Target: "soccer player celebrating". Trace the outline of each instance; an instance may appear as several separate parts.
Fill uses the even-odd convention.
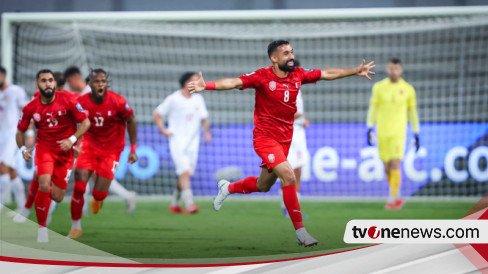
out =
[[[75,182],[71,202],[72,227],[68,235],[69,238],[78,238],[82,236],[81,220],[84,201],[84,196],[86,185],[92,174],[96,174],[92,194],[94,199],[91,205],[93,214],[98,213],[106,196],[120,157],[125,145],[125,131],[127,126],[131,147],[128,162],[133,163],[137,161],[136,148],[136,122],[132,108],[124,97],[108,89],[109,83],[107,72],[102,69],[94,69],[90,74],[90,85],[92,92],[81,96],[78,101],[88,114],[91,126],[87,133],[82,140],[81,151],[75,165]]]
[[[91,88],[89,84],[89,76],[84,79],[81,72],[79,68],[75,66],[71,66],[66,69],[64,73],[64,78],[69,88],[76,96],[80,96],[92,92]],[[110,184],[109,192],[117,195],[123,198],[127,205],[127,212],[131,213],[135,210],[136,206],[136,193],[132,191],[128,191],[123,185],[114,178]],[[86,187],[85,197],[88,197],[90,189],[89,184]]]
[[[255,150],[262,160],[260,177],[251,176],[233,183],[223,180],[218,181],[219,192],[214,201],[214,210],[220,210],[223,202],[230,194],[237,193],[267,192],[279,177],[282,183],[283,199],[296,232],[297,239],[300,245],[312,246],[318,243],[306,230],[303,224],[300,208],[296,193],[296,178],[292,168],[286,158],[288,154],[293,132],[294,115],[297,109],[296,104],[296,98],[302,84],[314,83],[320,80],[333,80],[355,75],[370,79],[370,74],[374,74],[372,70],[374,62],[367,63],[363,60],[357,68],[335,68],[307,70],[300,67],[295,67],[293,49],[288,41],[280,40],[271,42],[268,46],[268,56],[271,61],[272,65],[241,76],[237,78],[227,78],[218,80],[214,82],[205,82],[202,76],[188,85],[191,92],[199,92],[205,90],[216,90],[245,89],[251,88],[255,90],[255,101],[253,142]]]
[[[401,176],[400,165],[404,153],[407,122],[409,118],[414,133],[416,152],[420,148],[419,137],[419,121],[416,106],[416,93],[414,88],[402,78],[403,68],[401,62],[398,58],[392,58],[387,65],[387,71],[388,77],[374,84],[372,91],[367,119],[367,142],[371,147],[373,144],[373,126],[376,125],[379,155],[384,164],[384,169],[390,188],[390,194],[384,209],[401,209],[405,202],[400,195]]]
[[[4,201],[4,196],[11,195],[10,190],[14,193],[18,211],[22,208],[26,198],[24,185],[16,171],[16,154],[18,149],[15,143],[16,127],[17,122],[20,116],[20,112],[26,101],[26,95],[24,89],[19,86],[7,84],[6,75],[6,69],[0,66],[0,153],[0,211],[3,207]]]
[[[194,202],[191,187],[190,178],[193,174],[195,170],[197,161],[200,138],[200,131],[203,126],[204,130],[204,138],[207,143],[211,141],[210,124],[208,117],[209,115],[203,97],[199,94],[191,94],[188,87],[190,82],[198,80],[199,76],[194,72],[186,72],[181,76],[179,81],[181,88],[165,98],[163,102],[157,107],[153,113],[153,119],[163,135],[169,138],[171,156],[175,165],[178,181],[170,203],[169,210],[175,213],[182,213],[183,209],[179,205],[179,198],[182,197],[187,213],[194,213],[198,212],[198,208]],[[164,117],[168,117],[168,129],[164,124]]]
[[[65,92],[56,92],[54,75],[51,70],[43,69],[36,74],[36,82],[40,95],[31,100],[24,108],[22,117],[17,126],[16,140],[25,160],[31,160],[32,147],[25,148],[24,132],[27,130],[32,118],[37,129],[35,163],[37,168],[39,187],[34,201],[39,228],[37,242],[48,242],[48,231],[46,227],[46,222],[51,199],[60,202],[64,197],[73,164],[73,153],[72,146],[91,126],[82,107],[72,96]],[[77,123],[81,124],[77,130]]]

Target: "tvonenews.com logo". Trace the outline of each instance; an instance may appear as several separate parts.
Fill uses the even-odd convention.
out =
[[[347,225],[343,240],[347,243],[488,243],[488,220],[352,220]]]

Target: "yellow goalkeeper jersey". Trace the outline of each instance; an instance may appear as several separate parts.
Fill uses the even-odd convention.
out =
[[[416,93],[414,88],[401,77],[398,82],[391,82],[389,77],[374,84],[372,91],[367,120],[368,127],[372,127],[376,124],[378,138],[387,136],[404,137],[406,132],[407,122],[409,118],[414,133],[418,133],[419,129],[419,122],[416,107]]]

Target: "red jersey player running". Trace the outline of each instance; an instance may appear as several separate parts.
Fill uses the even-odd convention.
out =
[[[55,82],[53,72],[44,68],[36,74],[36,83],[41,95],[35,97],[24,107],[22,117],[17,126],[16,140],[25,160],[31,160],[32,147],[26,148],[24,144],[24,133],[27,129],[32,118],[37,129],[35,164],[37,168],[39,187],[34,201],[39,228],[37,242],[48,242],[48,231],[46,227],[46,222],[51,201],[61,202],[64,197],[70,176],[74,158],[73,145],[90,127],[90,123],[80,104],[69,94],[65,92],[55,92]],[[77,123],[81,124],[77,130]]]
[[[190,92],[199,92],[205,90],[215,90],[246,89],[250,88],[255,89],[255,101],[253,141],[254,149],[262,160],[260,177],[252,176],[233,183],[223,180],[218,182],[219,192],[214,201],[214,209],[219,211],[223,202],[230,194],[237,193],[247,194],[254,192],[268,192],[279,177],[283,185],[282,189],[284,202],[296,232],[298,243],[305,246],[312,246],[318,243],[305,229],[302,220],[302,215],[296,193],[296,179],[292,168],[287,159],[293,132],[294,115],[297,109],[296,104],[296,98],[302,84],[314,83],[320,80],[332,80],[355,75],[370,78],[370,74],[373,74],[374,62],[367,63],[363,60],[357,68],[337,68],[306,70],[300,67],[295,67],[293,49],[288,41],[280,40],[271,42],[268,46],[268,56],[273,66],[262,68],[238,78],[229,78],[218,80],[214,82],[205,82],[202,77],[198,80],[189,84]]]
[[[137,161],[136,148],[136,122],[132,108],[124,97],[108,89],[108,73],[102,69],[93,69],[89,76],[89,82],[92,92],[79,97],[78,101],[87,112],[92,126],[82,140],[81,151],[75,165],[75,181],[71,203],[72,226],[68,238],[78,238],[82,236],[81,223],[85,189],[88,181],[93,173],[97,174],[93,190],[92,211],[96,215],[101,208],[103,200],[107,197],[110,184],[113,179],[120,155],[125,145],[125,136],[126,124],[131,145],[128,162],[133,163]]]

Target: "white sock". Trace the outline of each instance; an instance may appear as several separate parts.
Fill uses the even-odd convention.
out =
[[[51,223],[52,219],[53,212],[54,212],[57,206],[57,203],[53,200],[51,200],[50,206],[48,211],[47,222],[46,222],[48,226]]]
[[[10,203],[11,198],[8,198],[11,196],[10,189],[10,178],[9,174],[4,174],[0,175],[0,203],[5,204],[3,205]]]
[[[11,180],[12,190],[18,210],[19,209],[23,207],[26,201],[26,197],[25,188],[24,184],[20,178],[20,177],[17,176],[15,179]]]
[[[56,208],[57,208],[57,204],[59,204],[53,200],[51,200],[50,209],[49,207],[48,215],[52,215]]]
[[[182,191],[181,192],[181,197],[187,209],[194,204],[193,199],[193,195],[191,189],[186,189]]]
[[[126,200],[130,199],[131,197],[130,191],[129,191],[115,179],[114,178],[111,182],[109,189],[110,192],[119,196],[125,199]]]
[[[86,187],[86,189],[84,195],[84,202],[85,200],[83,207],[83,211],[82,209],[83,214],[88,214],[88,209],[90,193],[90,182],[87,182]]]
[[[19,213],[23,216],[26,217],[28,217],[30,214],[30,209],[23,207],[22,207]]]
[[[173,192],[170,203],[172,207],[173,206],[178,206],[180,197],[181,195],[180,191],[176,188]]]
[[[72,220],[72,224],[71,229],[77,229],[81,230],[82,229],[81,226],[81,219],[77,220]]]
[[[284,199],[280,199],[280,204],[282,209],[286,209],[286,207],[284,203]],[[283,195],[283,193],[282,188],[279,188],[279,196],[282,197]]]

